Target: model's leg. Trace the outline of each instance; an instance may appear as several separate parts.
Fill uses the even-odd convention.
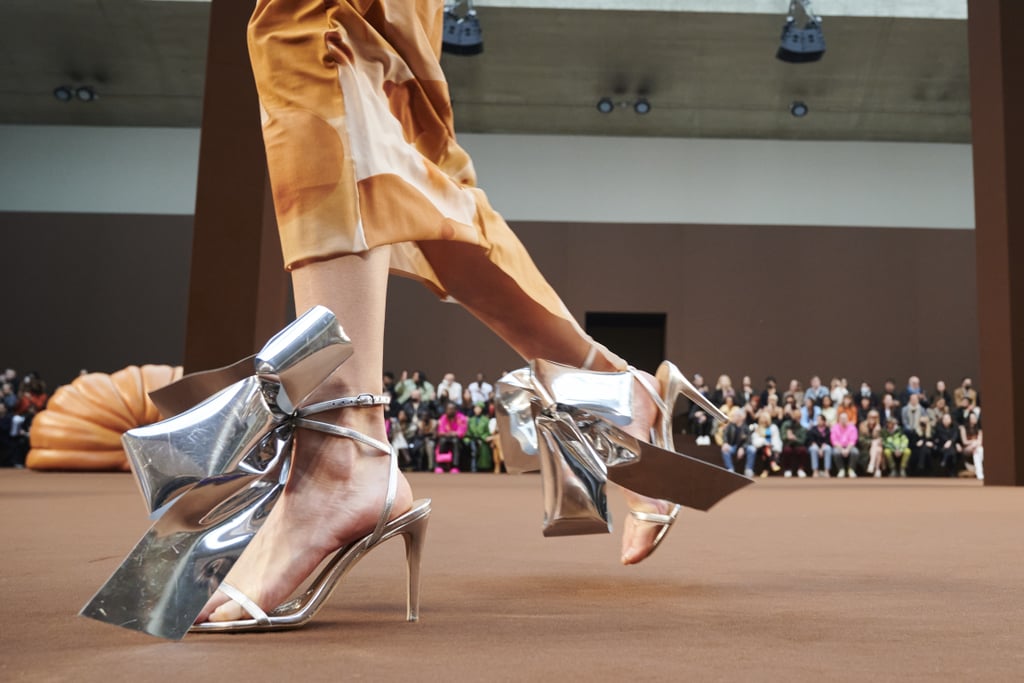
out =
[[[494,264],[482,249],[473,245],[455,242],[420,242],[419,246],[449,294],[497,334],[526,360],[541,358],[579,367],[584,363],[595,344],[571,318],[555,315],[524,292],[515,281]],[[629,514],[625,520],[622,548],[622,563],[629,564],[639,562],[650,553],[660,527],[639,521]],[[633,421],[623,430],[640,439],[649,441],[651,428],[657,417],[657,408],[645,390],[634,390]],[[668,515],[675,506],[670,502],[641,496],[626,489],[621,489],[631,510]],[[629,364],[599,344],[590,366],[592,370],[607,371],[622,370]],[[648,373],[647,378],[653,386],[657,386],[657,380]]]
[[[225,579],[267,611],[282,603],[330,552],[372,531],[383,506],[390,458],[354,441],[300,429],[296,436],[293,468],[282,496],[255,538]],[[301,312],[318,303],[332,310],[353,342],[354,353],[311,398],[316,401],[381,391],[384,313],[389,253],[387,246],[360,255],[351,255],[300,267],[293,272],[296,306]],[[345,409],[318,415],[317,419],[349,427],[374,438],[386,441],[382,407]],[[222,621],[246,617],[242,608],[218,591],[197,620]],[[413,501],[406,478],[401,474],[392,517],[407,511]]]

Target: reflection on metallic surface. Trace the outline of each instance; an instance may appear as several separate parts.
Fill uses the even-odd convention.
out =
[[[752,482],[747,478],[700,460],[634,438],[619,428],[631,422],[633,374],[629,372],[599,373],[539,360],[498,380],[496,387],[496,412],[505,460],[518,472],[541,470],[545,501],[544,534],[549,536],[608,532],[610,527],[604,483],[609,480],[642,495],[706,511],[723,498]]]
[[[159,518],[81,613],[85,616],[162,637],[178,639],[184,636],[206,602],[257,531],[282,492],[290,467],[293,434],[296,425],[310,426],[304,416],[326,404],[302,407],[302,401],[353,352],[349,341],[331,311],[316,306],[274,337],[255,358],[256,374],[225,387],[190,410],[162,422],[128,432],[123,442],[149,510],[158,510]],[[187,392],[200,385],[209,388],[238,370],[236,365],[217,373],[207,373],[202,383],[170,390]],[[354,404],[379,404],[379,397],[349,399]]]

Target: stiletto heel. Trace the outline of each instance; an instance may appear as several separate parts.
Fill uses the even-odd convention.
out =
[[[421,574],[420,573],[422,552],[425,542],[426,532],[429,515],[426,515],[412,523],[402,532],[405,543],[406,551],[407,586],[407,622],[417,622],[419,617],[420,589]]]
[[[390,402],[390,396],[366,394],[310,404],[307,398],[352,352],[350,342],[331,311],[316,306],[272,338],[255,357],[223,369],[185,378],[153,397],[158,406],[195,406],[156,424],[129,431],[122,440],[145,501],[157,521],[80,613],[84,616],[164,638],[179,639],[189,631],[228,632],[300,627],[316,614],[340,580],[367,552],[398,534],[413,540],[409,553],[409,614],[418,611],[418,578],[424,531],[431,509],[429,500],[417,500],[407,512],[391,519],[398,478],[397,457],[390,445],[351,429],[310,418],[314,415],[335,409],[383,406]],[[389,455],[389,472],[384,505],[373,531],[337,550],[301,595],[267,612],[224,579],[276,504],[291,472],[293,438],[297,429],[310,429],[354,441]],[[252,616],[238,621],[194,624],[196,618],[213,593],[219,588]],[[245,377],[242,368],[250,362],[256,373]]]

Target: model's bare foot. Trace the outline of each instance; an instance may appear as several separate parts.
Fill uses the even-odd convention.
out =
[[[638,563],[649,555],[654,549],[655,540],[662,529],[662,525],[640,520],[629,514],[624,524],[621,562],[626,565]],[[657,409],[648,392],[639,385],[639,380],[635,380],[633,396],[633,421],[623,429],[632,436],[645,441],[651,441],[651,427],[660,416]],[[624,488],[622,489],[628,508],[633,511],[669,515],[676,505],[668,501],[646,497]],[[656,378],[648,373],[641,373],[648,381],[652,389],[661,390]]]
[[[300,429],[297,435],[294,466],[282,496],[249,546],[225,579],[269,613],[291,594],[328,555],[342,546],[371,532],[376,524],[384,504],[388,478],[389,456],[354,441]],[[219,591],[207,602],[196,623],[239,620],[251,618],[242,607]],[[413,494],[405,477],[399,474],[397,493],[391,517],[396,517],[411,508]]]

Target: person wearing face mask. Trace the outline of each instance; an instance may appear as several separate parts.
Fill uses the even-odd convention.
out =
[[[877,394],[873,392],[871,385],[866,381],[861,384],[855,398],[855,404],[860,404],[862,398],[866,398],[869,399],[869,407],[872,409],[877,408],[879,400]]]
[[[970,407],[973,408],[978,405],[978,393],[973,387],[972,379],[969,377],[964,377],[960,386],[954,391],[954,398],[956,405],[961,406],[963,398],[967,397],[970,402]]]

